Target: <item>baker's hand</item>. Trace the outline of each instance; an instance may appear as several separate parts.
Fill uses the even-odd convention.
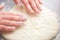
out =
[[[14,1],[19,7],[21,5],[21,1],[25,7],[25,8],[29,14],[39,14],[41,10],[41,8],[40,8],[42,3],[41,0],[20,0],[22,1],[18,0],[14,0]]]
[[[11,32],[9,31],[14,31],[16,28],[21,26],[25,24],[24,23],[26,20],[27,19],[23,16],[17,13],[16,14],[14,13],[8,12],[4,12],[0,11],[0,31],[2,31],[6,32],[4,31],[9,32],[7,31]],[[0,6],[0,9],[2,9],[2,6]]]

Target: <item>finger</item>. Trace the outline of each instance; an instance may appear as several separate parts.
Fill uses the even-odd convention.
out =
[[[10,17],[12,16],[19,16],[20,18],[19,20],[26,21],[26,18],[22,15],[18,13],[16,13],[15,14],[11,12],[2,12],[0,11],[0,15],[10,15]],[[4,18],[8,16],[5,16]],[[15,20],[18,20],[15,18]],[[14,19],[13,17],[11,19],[13,18]],[[17,17],[18,18],[18,17]],[[10,19],[10,18],[9,19]],[[22,18],[22,19],[21,18]]]
[[[28,0],[22,0],[23,5],[24,5],[26,10],[28,11],[26,12],[33,14],[34,12],[29,3]]]
[[[24,25],[24,23],[19,21],[15,21],[3,20],[0,19],[0,25],[2,25],[13,26],[19,27]]]
[[[10,26],[0,25],[0,31],[14,31],[15,29],[15,27],[14,26]]]
[[[0,15],[14,15],[23,17],[24,16],[18,13],[6,12],[4,12],[0,11]]]
[[[27,20],[25,19],[27,18],[18,16],[12,15],[14,16],[10,15],[0,15],[0,18],[6,20],[16,21],[20,21],[25,22]]]
[[[37,7],[35,3],[35,0],[29,0],[29,2],[31,6],[35,13],[36,11],[37,15],[39,12],[40,14],[40,12]]]
[[[0,10],[2,10],[3,9],[5,4],[3,2],[0,6]]]
[[[18,4],[16,5],[21,6],[21,1],[19,0],[14,0],[15,4]]]
[[[0,6],[0,10],[1,10],[5,7],[2,6]]]
[[[40,5],[39,0],[35,0],[36,5],[39,11],[40,10],[41,12],[41,3]]]

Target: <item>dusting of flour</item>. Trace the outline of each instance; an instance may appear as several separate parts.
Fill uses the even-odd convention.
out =
[[[45,7],[43,6],[41,6],[42,10],[40,14],[37,16],[33,17],[27,14],[27,12],[23,9],[25,8],[20,9],[17,7],[14,8],[9,11],[11,12],[15,12],[16,14],[16,12],[21,14],[27,18],[27,21],[26,21],[24,26],[19,28],[20,29],[15,30],[13,33],[9,34],[2,34],[6,39],[11,40],[50,40],[55,36],[56,36],[58,29],[57,16],[57,15]]]

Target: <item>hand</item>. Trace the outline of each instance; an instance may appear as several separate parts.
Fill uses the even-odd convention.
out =
[[[19,6],[20,6],[21,2],[22,1],[23,5],[24,5],[27,12],[32,15],[39,14],[41,10],[41,8],[40,8],[42,3],[41,0],[22,0],[21,1],[19,0],[14,0],[15,3]]]
[[[26,21],[26,18],[25,18],[21,15],[17,13],[18,14],[16,14],[9,12],[4,12],[0,11],[0,31],[6,32],[5,31],[7,32],[12,31],[13,31],[18,27],[22,26],[23,24],[24,26],[24,22]],[[2,6],[0,6],[0,9],[2,9]]]

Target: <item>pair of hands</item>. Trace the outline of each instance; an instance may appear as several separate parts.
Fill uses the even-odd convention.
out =
[[[26,18],[23,18],[25,17],[18,13],[13,14],[15,13],[7,12],[2,12],[1,10],[2,10],[4,6],[2,5],[1,4],[0,8],[0,31],[7,31],[5,32],[9,31],[13,31],[19,26],[25,25],[24,24],[24,23],[26,20]],[[20,6],[20,4],[22,2],[25,8],[28,13],[28,14],[33,15],[40,13],[41,9],[40,8],[41,3],[42,4],[40,0],[21,0],[22,1],[20,2],[20,0],[14,0],[14,1],[16,4],[16,5]]]

